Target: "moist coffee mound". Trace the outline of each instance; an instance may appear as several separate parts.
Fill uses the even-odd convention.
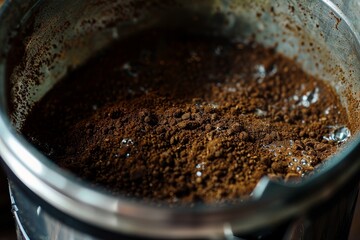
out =
[[[249,196],[262,176],[283,180],[300,179],[336,151],[350,135],[346,113],[333,89],[322,81],[305,73],[294,61],[277,53],[271,48],[267,48],[252,42],[245,43],[233,42],[220,38],[204,37],[153,30],[115,43],[84,65],[70,73],[67,78],[60,82],[34,107],[25,124],[22,131],[42,152],[57,164],[82,178],[115,194],[171,204],[208,203],[218,203],[236,200]]]

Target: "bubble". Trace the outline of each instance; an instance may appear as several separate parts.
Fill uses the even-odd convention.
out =
[[[257,78],[259,84],[260,83],[264,80],[264,79],[266,76],[266,70],[264,66],[265,65],[259,64],[255,66],[255,70],[254,77]]]
[[[336,129],[334,132],[334,139],[336,139],[338,141],[342,142],[347,140],[351,135],[350,131],[349,129],[345,127],[343,127]]]
[[[301,159],[300,163],[302,164],[300,165],[306,166],[308,164],[307,160],[303,159]]]
[[[316,87],[313,91],[308,91],[305,95],[301,97],[301,102],[299,103],[301,106],[308,107],[312,104],[317,102],[319,99],[319,88]]]
[[[324,114],[327,115],[330,113],[331,109],[331,107],[327,107],[324,111]]]
[[[197,168],[195,169],[200,169],[204,170],[205,168],[205,162],[202,162],[200,163],[195,166]]]
[[[300,172],[302,169],[302,167],[301,166],[297,166],[296,169],[296,171]]]
[[[258,116],[262,117],[267,115],[267,112],[263,110],[257,108],[256,110],[255,108],[255,114]]]
[[[123,140],[122,138],[121,144],[123,145],[130,146],[128,145],[133,145],[134,143],[134,141],[132,139],[128,138],[124,138]]]
[[[342,127],[335,128],[329,135],[330,136],[324,136],[323,138],[328,141],[333,141],[341,143],[346,141],[351,135],[351,134],[350,130],[346,127],[342,126]]]
[[[294,158],[291,159],[295,162],[298,162],[298,159],[294,157]]]
[[[202,172],[201,171],[197,171],[196,174],[196,176],[201,177],[202,176]]]

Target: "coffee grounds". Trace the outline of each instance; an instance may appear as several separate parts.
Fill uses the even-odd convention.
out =
[[[212,203],[235,200],[249,196],[261,177],[266,175],[275,179],[299,179],[336,151],[348,136],[348,120],[336,94],[327,84],[307,74],[293,61],[277,53],[273,49],[252,43],[233,43],[224,39],[182,35],[159,31],[151,31],[116,43],[84,66],[76,70],[52,89],[34,108],[26,122],[23,131],[29,140],[57,164],[92,183],[103,187],[112,193],[172,204],[184,204],[197,202]]]

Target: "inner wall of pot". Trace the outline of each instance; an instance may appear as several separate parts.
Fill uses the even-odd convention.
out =
[[[14,47],[10,50],[8,63],[8,89],[10,117],[16,129],[20,130],[31,108],[59,81],[69,72],[83,64],[91,57],[114,41],[153,27],[162,27],[212,36],[224,36],[239,42],[253,40],[266,46],[275,47],[277,51],[296,60],[305,71],[326,81],[335,88],[348,112],[351,124],[350,128],[353,135],[359,130],[360,124],[360,88],[358,79],[360,75],[360,49],[351,29],[341,17],[341,13],[334,11],[321,1],[286,1],[202,0],[197,1],[183,0],[171,0],[147,1],[143,0],[91,1],[72,0],[56,1],[42,1],[26,15],[20,27],[19,34],[12,43]]]

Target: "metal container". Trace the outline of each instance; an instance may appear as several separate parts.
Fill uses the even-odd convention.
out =
[[[360,165],[360,137],[357,133],[360,128],[360,23],[360,2],[356,0],[287,0],[283,1],[251,0],[162,0],[157,1],[129,0],[106,1],[56,0],[6,1],[0,13],[0,153],[8,175],[13,211],[17,224],[19,239],[114,239],[118,238],[189,239],[346,239],[357,195]],[[155,26],[186,29],[186,31],[227,37],[234,39],[248,39],[253,36],[256,41],[266,46],[276,46],[277,51],[295,59],[308,72],[328,81],[336,90],[349,114],[353,138],[342,150],[317,169],[315,174],[298,184],[273,182],[265,177],[260,181],[251,198],[236,205],[226,206],[209,205],[192,208],[180,208],[156,207],[129,199],[109,195],[57,167],[21,136],[19,130],[32,106],[36,102],[72,69],[76,68],[113,41]]]

